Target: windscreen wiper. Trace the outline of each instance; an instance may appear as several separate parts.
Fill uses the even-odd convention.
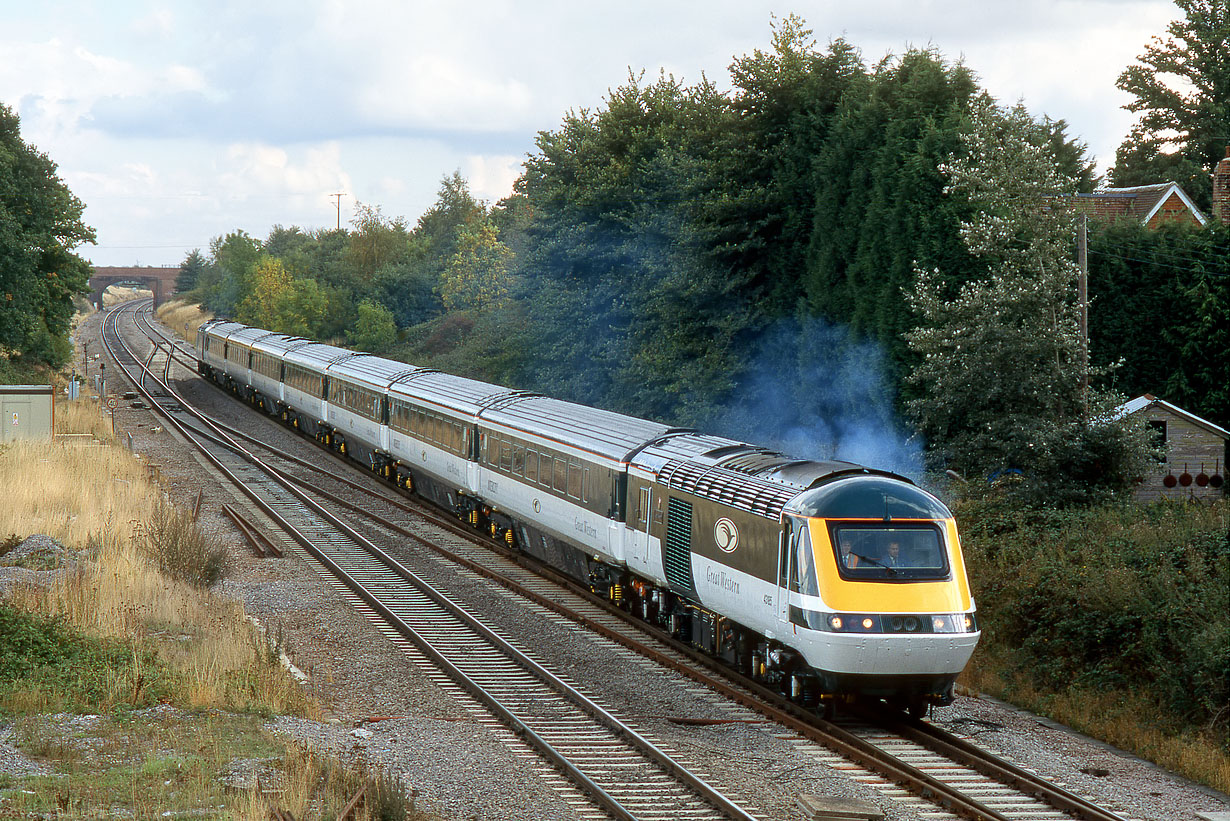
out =
[[[850,554],[873,565],[886,569],[890,575],[894,575],[898,572],[895,567],[883,563],[873,558],[859,553],[853,552]]]

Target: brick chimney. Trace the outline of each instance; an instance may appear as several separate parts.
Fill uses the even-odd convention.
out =
[[[1230,225],[1230,146],[1226,146],[1226,155],[1216,166],[1213,173],[1212,209],[1214,218],[1225,224]]]

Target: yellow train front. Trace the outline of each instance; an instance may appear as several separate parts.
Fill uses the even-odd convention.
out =
[[[778,640],[802,654],[806,662],[803,685],[827,697],[849,695],[882,698],[919,713],[928,704],[949,704],[955,679],[968,662],[980,636],[955,522],[945,505],[926,491],[898,478],[884,475],[847,476],[800,494],[783,508],[783,533],[778,590]]]

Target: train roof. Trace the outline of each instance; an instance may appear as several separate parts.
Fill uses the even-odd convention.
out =
[[[469,417],[477,416],[480,410],[498,398],[518,394],[508,388],[428,369],[421,369],[403,377],[389,386],[390,396],[417,400],[423,403],[450,409],[459,414]]]
[[[373,387],[383,392],[388,389],[389,385],[398,379],[414,373],[419,369],[414,366],[364,353],[353,353],[352,355],[335,361],[328,365],[328,373]]]
[[[543,396],[521,394],[510,397],[510,401],[483,410],[480,415],[482,419],[573,446],[621,462],[626,462],[632,454],[647,442],[678,430],[662,424]]]
[[[317,342],[313,342],[307,345],[296,347],[287,351],[283,358],[286,362],[310,368],[323,373],[329,364],[347,356],[353,356],[354,352],[346,349]]]
[[[265,329],[256,328],[248,326],[241,326],[229,332],[226,336],[227,342],[237,342],[250,348],[255,341],[268,337],[279,336],[279,334]]]
[[[273,354],[279,357],[283,356],[288,350],[310,344],[310,341],[300,337],[277,333],[270,333],[252,342],[252,349],[257,352]]]
[[[214,319],[208,321],[201,326],[200,330],[218,338],[225,339],[231,334],[236,331],[250,327],[243,324],[229,320],[221,319]]]
[[[837,476],[856,474],[888,475],[908,482],[909,480],[884,471],[875,470],[855,463],[837,460],[820,461],[800,459],[765,448],[713,435],[689,432],[681,435],[672,436],[650,443],[633,460],[638,466],[659,473],[665,465],[673,461],[689,462],[704,467],[719,467],[736,473],[761,478],[794,489],[795,493],[815,486]]]

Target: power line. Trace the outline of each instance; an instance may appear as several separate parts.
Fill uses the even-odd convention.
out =
[[[1090,252],[1098,255],[1115,258],[1125,261],[1142,263],[1148,265],[1184,271],[1190,273],[1201,273],[1208,276],[1219,277],[1230,276],[1230,273],[1224,272],[1220,273],[1206,270],[1196,270],[1202,268],[1201,264],[1190,264],[1180,265],[1167,263],[1154,260],[1126,256],[1108,251],[1091,248]]]

